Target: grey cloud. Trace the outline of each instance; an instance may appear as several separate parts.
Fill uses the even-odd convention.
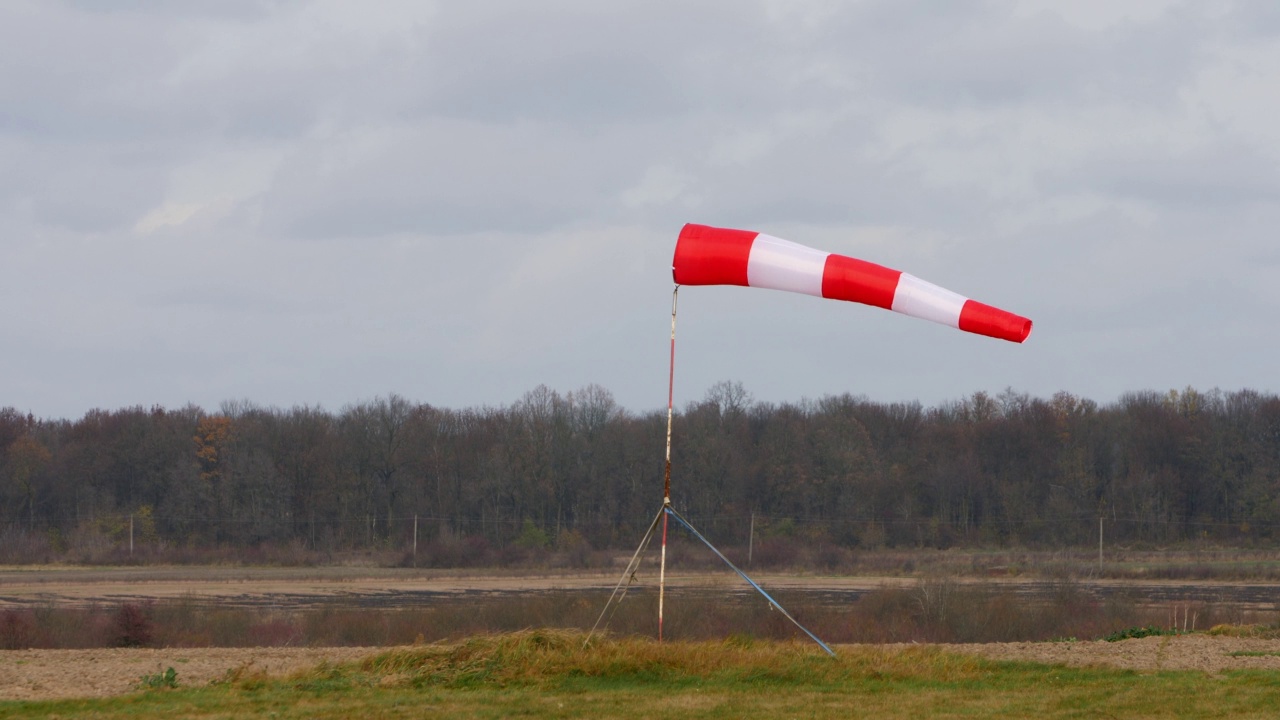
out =
[[[739,218],[748,223],[798,223],[876,225],[921,222],[926,211],[929,217],[959,221],[979,211],[970,194],[962,190],[943,192],[922,187],[917,170],[895,163],[863,158],[856,149],[867,139],[855,129],[816,137],[803,137],[782,143],[776,150],[752,164],[752,172],[744,173],[738,168],[723,168],[707,181],[708,212],[714,216]]]
[[[1095,159],[1058,180],[1048,179],[1047,185],[1095,191],[1111,196],[1138,199],[1173,208],[1195,205],[1236,205],[1280,201],[1280,161],[1257,154],[1256,149],[1229,142],[1220,143],[1186,152],[1163,148],[1133,148]]]
[[[154,148],[91,144],[79,145],[33,143],[5,153],[6,167],[4,180],[0,182],[0,200],[8,199],[14,214],[28,215],[40,224],[83,232],[98,233],[129,228],[147,210],[159,202],[163,195],[164,177],[155,171],[157,160]]]
[[[592,218],[608,205],[609,194],[619,192],[625,179],[609,157],[628,151],[611,137],[581,139],[534,126],[519,128],[491,125],[444,123],[392,134],[363,156],[347,159],[339,138],[330,149],[323,143],[310,144],[281,168],[275,188],[265,199],[265,225],[304,236],[376,235],[413,231],[431,234],[488,230],[521,230],[537,232],[561,223]]]
[[[1126,101],[1170,102],[1180,80],[1196,60],[1200,39],[1195,33],[1203,19],[1172,15],[1145,26],[1125,25],[1100,33],[1077,28],[1048,12],[1024,17],[1011,17],[1004,5],[976,2],[947,4],[886,2],[846,5],[846,13],[823,26],[816,50],[839,58],[843,66],[857,68],[853,74],[878,94],[933,106],[980,106],[1035,101],[1064,102],[1075,99],[1122,98]]]
[[[1224,20],[1228,24],[1232,31],[1250,39],[1262,39],[1273,38],[1280,33],[1280,6],[1273,3],[1238,3],[1231,6],[1231,11]]]
[[[153,138],[173,116],[160,100],[165,91],[161,77],[176,54],[161,24],[115,17],[99,18],[68,12],[52,3],[29,6],[27,13],[12,8],[0,12],[0,131],[35,138],[73,138],[77,141]]]
[[[1263,53],[1276,42],[1273,19],[1258,3],[1217,14],[1187,2],[1155,18],[1088,30],[1049,13],[1017,14],[1009,3],[593,3],[502,2],[378,5],[290,3],[34,3],[0,9],[0,225],[6,253],[0,272],[0,304],[46,298],[32,315],[0,320],[0,331],[24,351],[0,359],[0,377],[24,379],[0,388],[0,402],[63,415],[94,405],[216,403],[232,396],[269,404],[342,403],[392,391],[447,406],[507,402],[541,382],[563,389],[600,381],[629,407],[654,408],[664,399],[670,250],[684,221],[748,227],[898,267],[1038,322],[1026,347],[993,342],[874,309],[738,288],[683,289],[678,399],[732,377],[766,401],[849,391],[882,399],[934,401],[1007,386],[1043,395],[1062,388],[1098,398],[1147,386],[1271,384],[1275,338],[1257,330],[1275,311],[1276,138],[1222,118],[1239,107],[1202,109],[1184,93],[1243,47]],[[1212,344],[1237,343],[1242,353],[1221,359]]]
[[[804,40],[778,33],[758,7],[737,2],[670,4],[624,3],[603,14],[595,3],[520,6],[492,12],[493,6],[452,4],[443,7],[440,17],[426,29],[423,62],[425,81],[419,107],[425,112],[488,120],[555,119],[577,125],[603,121],[633,122],[697,112],[726,116],[758,114],[789,103],[821,101],[826,85],[805,77],[813,62],[797,54],[819,52]]]
[[[284,4],[278,0],[185,0],[181,3],[157,2],[150,0],[114,0],[108,4],[91,0],[61,0],[58,4],[86,13],[98,15],[127,15],[135,17],[159,17],[188,20],[197,20],[210,18],[246,21],[264,17],[272,7]]]

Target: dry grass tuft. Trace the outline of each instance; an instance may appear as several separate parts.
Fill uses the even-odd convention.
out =
[[[409,685],[438,685],[449,686],[542,684],[580,679],[670,683],[714,679],[761,683],[834,684],[850,678],[892,680],[930,677],[936,680],[961,680],[979,677],[986,665],[982,660],[950,654],[933,647],[898,649],[858,647],[844,649],[833,659],[811,644],[795,642],[744,642],[740,640],[661,643],[636,637],[598,639],[588,644],[583,632],[558,630],[532,630],[501,635],[477,636],[458,643],[396,649],[364,660],[359,667],[360,672]]]
[[[1249,624],[1245,625],[1227,624],[1220,624],[1212,627],[1208,630],[1208,634],[1214,636],[1266,639],[1273,639],[1280,638],[1280,627],[1265,625]]]

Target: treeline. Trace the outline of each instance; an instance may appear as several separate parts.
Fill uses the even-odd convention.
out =
[[[77,420],[38,419],[11,409],[0,410],[0,542],[39,535],[58,548],[123,542],[130,523],[135,543],[169,547],[250,547],[271,543],[323,550],[408,547],[415,535],[435,543],[632,549],[661,503],[666,412],[634,413],[619,407],[607,389],[590,386],[565,394],[539,386],[508,407],[457,410],[417,404],[395,395],[329,412],[308,406],[284,410],[230,402],[214,413],[197,407],[94,410]],[[1280,396],[1255,392],[1136,392],[1106,406],[1062,392],[1046,400],[1008,391],[925,408],[917,403],[879,403],[846,394],[796,403],[753,402],[741,384],[725,382],[675,415],[672,502],[721,543],[745,543],[748,533],[791,535],[814,543],[861,548],[969,545],[1057,546],[1096,543],[1100,517],[1112,542],[1162,544],[1193,540],[1254,544],[1280,537]]]

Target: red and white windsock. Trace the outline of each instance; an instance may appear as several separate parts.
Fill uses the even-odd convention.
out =
[[[680,232],[673,261],[673,278],[678,285],[709,285],[724,284],[775,289],[867,304],[954,327],[961,330],[1019,343],[1027,339],[1033,323],[1027,318],[972,300],[903,272],[853,258],[821,251],[762,233],[688,224]]]

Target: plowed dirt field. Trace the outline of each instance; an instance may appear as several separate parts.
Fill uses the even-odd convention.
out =
[[[453,598],[545,592],[609,591],[618,580],[612,572],[589,574],[506,575],[371,568],[137,568],[0,568],[0,608],[109,606],[121,602],[191,598],[224,606],[303,608],[336,601],[358,607],[407,607]],[[380,651],[376,648],[270,648],[85,649],[81,650],[0,650],[0,700],[105,696],[136,691],[142,677],[174,667],[180,686],[201,686],[239,669],[281,676],[326,662],[350,661]],[[1102,642],[1019,643],[946,646],[949,650],[992,658],[1076,665],[1104,665],[1142,671],[1188,669],[1218,672],[1228,669],[1261,668],[1280,670],[1280,640],[1247,639],[1196,634],[1173,637],[1153,637],[1112,643]],[[1152,604],[1207,599],[1269,610],[1275,607],[1280,588],[1271,583],[1092,581],[1081,586],[1101,598],[1122,590]],[[833,602],[846,602],[874,589],[913,582],[903,578],[762,576],[757,577],[771,588],[792,588],[830,595]],[[742,592],[738,578],[722,573],[668,577],[668,585],[677,588],[711,588],[718,592]],[[1005,583],[1032,598],[1049,583],[1010,580]]]

